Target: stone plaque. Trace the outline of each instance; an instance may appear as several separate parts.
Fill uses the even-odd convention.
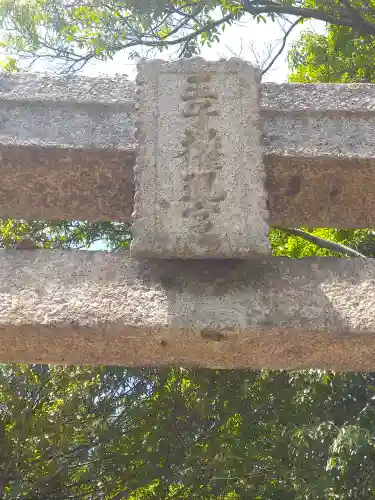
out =
[[[135,205],[133,217],[133,240],[131,248],[133,257],[190,258],[243,258],[270,252],[264,182],[265,176],[262,161],[261,130],[259,111],[260,71],[238,59],[209,62],[199,58],[169,63],[158,60],[140,62],[138,82],[139,102],[137,128],[137,138],[139,142],[138,160],[135,169]]]

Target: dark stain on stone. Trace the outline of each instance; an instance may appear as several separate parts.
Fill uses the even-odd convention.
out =
[[[301,187],[301,177],[298,175],[294,175],[289,179],[288,184],[288,186],[285,194],[288,196],[293,196],[297,195],[300,191]]]
[[[336,186],[331,187],[330,192],[330,196],[331,198],[335,198],[340,192],[340,187],[336,185]]]
[[[225,336],[224,334],[214,330],[204,330],[206,331],[202,331],[201,334],[202,339],[210,341],[219,342],[225,340]]]
[[[167,200],[163,199],[161,200],[160,200],[159,204],[162,209],[167,209],[170,207],[170,203]]]

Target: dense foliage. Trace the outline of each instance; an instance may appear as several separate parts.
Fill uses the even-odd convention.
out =
[[[0,373],[0,491],[3,499],[145,499],[158,498],[207,499],[211,498],[232,499],[366,499],[375,496],[374,418],[375,378],[372,374],[337,375],[322,371],[287,372],[220,371],[172,369],[79,368],[15,365],[2,367]]]
[[[375,81],[375,60],[374,56],[375,46],[375,38],[370,36],[353,35],[352,30],[344,27],[328,26],[326,35],[320,35],[310,31],[306,31],[298,42],[289,53],[289,59],[291,70],[290,81],[309,83],[321,82],[338,83],[348,83],[353,82],[370,83]]]

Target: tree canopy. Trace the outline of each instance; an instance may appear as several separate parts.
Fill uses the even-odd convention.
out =
[[[16,61],[13,55],[27,59],[31,63],[37,59],[43,58],[58,60],[62,63],[60,69],[64,71],[77,71],[92,59],[109,60],[118,52],[127,50],[130,57],[138,58],[140,49],[159,51],[175,46],[178,57],[188,57],[198,53],[201,47],[217,42],[225,28],[235,23],[255,19],[259,22],[272,22],[288,19],[294,25],[309,19],[321,20],[334,26],[345,27],[358,38],[371,39],[375,34],[375,0],[168,0],[108,0],[104,2],[91,0],[0,0],[0,28],[6,36],[3,45],[8,54],[8,67],[13,68]]]
[[[375,37],[354,35],[352,30],[346,27],[328,26],[326,35],[322,35],[309,31],[303,33],[300,40],[293,47],[288,56],[291,73],[288,79],[293,82],[308,83],[324,82],[331,83],[348,83],[352,82],[371,83],[375,81],[375,60],[374,56],[375,46]]]
[[[273,372],[158,369],[95,368],[12,365],[0,369],[0,494],[3,499],[149,499],[154,498],[209,499],[300,499],[311,498],[334,499],[371,498],[375,493],[375,464],[373,435],[375,378],[370,374],[339,375],[315,370],[300,372]]]

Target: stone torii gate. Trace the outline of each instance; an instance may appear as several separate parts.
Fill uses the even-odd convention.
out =
[[[47,220],[134,221],[131,254],[119,253],[34,250],[0,250],[0,362],[22,362],[88,364],[161,365],[173,364],[218,368],[292,368],[319,367],[340,370],[375,370],[375,262],[371,259],[310,258],[297,260],[271,257],[267,236],[268,226],[375,227],[375,85],[360,84],[342,85],[261,84],[258,70],[237,59],[209,63],[199,58],[171,63],[152,61],[141,63],[137,86],[122,77],[110,78],[56,77],[26,74],[0,75],[0,217]]]

